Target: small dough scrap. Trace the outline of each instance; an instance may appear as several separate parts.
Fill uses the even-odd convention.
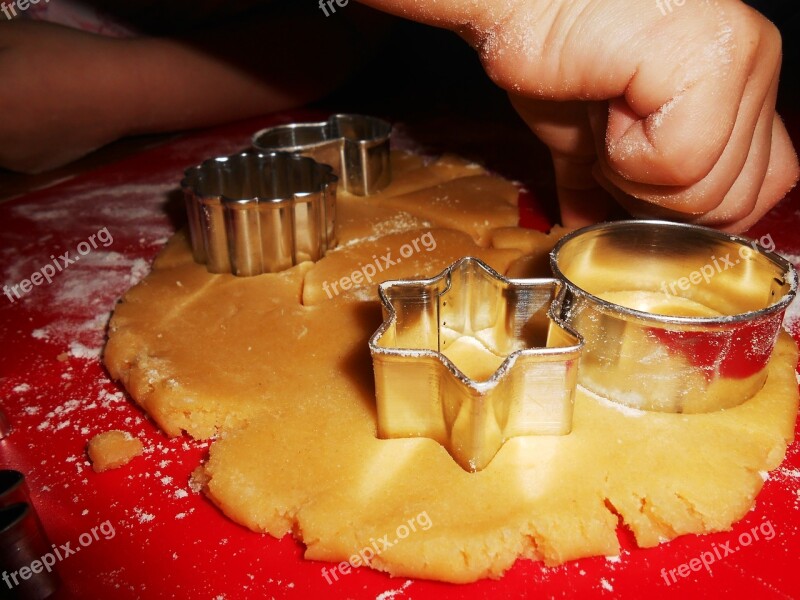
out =
[[[143,448],[141,441],[125,431],[117,430],[111,430],[94,436],[88,443],[87,452],[95,472],[100,472],[121,467],[127,464],[134,458],[142,454]]]

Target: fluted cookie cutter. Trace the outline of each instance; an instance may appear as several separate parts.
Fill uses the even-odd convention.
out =
[[[253,147],[262,152],[286,151],[312,158],[320,163],[330,165],[339,177],[342,188],[351,194],[365,196],[375,194],[391,182],[390,149],[391,124],[375,117],[353,114],[335,114],[326,121],[309,123],[295,123],[267,128],[255,133],[252,140]]]
[[[30,600],[38,600],[50,597],[57,591],[60,583],[59,577],[53,569],[56,561],[51,551],[52,547],[33,507],[22,473],[12,470],[0,470],[0,565],[2,565],[0,577],[0,597]],[[52,557],[52,562],[45,558]]]
[[[550,309],[562,285],[555,279],[523,280],[506,279],[477,258],[465,257],[430,279],[381,282],[379,292],[385,321],[369,340],[375,375],[379,434],[380,438],[427,437],[438,441],[466,471],[483,470],[508,438],[525,435],[560,435],[570,433],[578,362],[583,342],[578,334],[560,322]],[[477,344],[482,348],[477,355],[488,362],[467,365],[462,359],[474,351]]]
[[[557,306],[557,315],[582,335],[586,343],[580,363],[578,382],[584,389],[636,409],[682,413],[708,412],[738,406],[762,388],[767,376],[767,365],[775,345],[785,312],[797,292],[797,276],[791,263],[750,239],[699,226],[659,221],[623,221],[587,227],[563,237],[550,254],[551,266],[556,277],[564,282],[564,293]]]
[[[335,230],[337,177],[330,166],[321,164],[309,158],[284,152],[260,153],[246,152],[230,156],[210,159],[187,170],[181,183],[185,197],[193,255],[196,262],[206,265],[210,272],[249,276],[280,271],[307,260],[316,261],[336,244]]]

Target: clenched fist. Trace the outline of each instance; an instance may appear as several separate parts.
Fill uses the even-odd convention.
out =
[[[612,198],[636,216],[661,217],[711,225],[733,231],[747,230],[791,189],[798,177],[798,160],[775,106],[781,58],[781,38],[776,28],[764,17],[738,0],[687,1],[679,4],[672,0],[451,0],[366,0],[367,4],[398,15],[456,31],[478,51],[487,74],[510,95],[514,106],[531,128],[549,147],[553,156],[563,223],[576,226],[604,218]]]

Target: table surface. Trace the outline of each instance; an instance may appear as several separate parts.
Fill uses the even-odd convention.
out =
[[[362,567],[329,586],[320,573],[329,564],[302,560],[303,547],[289,536],[279,540],[253,533],[229,521],[202,495],[189,488],[190,473],[207,455],[208,443],[164,436],[107,373],[100,362],[108,318],[121,294],[147,274],[150,263],[182,221],[182,201],[177,185],[183,169],[209,156],[228,154],[247,146],[250,133],[264,126],[305,116],[293,112],[187,135],[50,187],[0,203],[0,271],[4,285],[16,284],[69,250],[74,257],[80,244],[105,227],[114,240],[99,246],[18,300],[0,296],[0,406],[12,422],[13,432],[0,443],[0,465],[24,471],[37,510],[52,543],[77,545],[80,535],[109,521],[114,536],[101,537],[57,565],[63,582],[56,598],[151,598],[190,597],[213,599],[334,597],[339,598],[629,598],[708,597],[731,593],[764,598],[800,598],[800,453],[795,442],[781,467],[770,473],[752,511],[729,532],[703,536],[686,536],[652,549],[637,549],[628,532],[620,530],[621,557],[595,557],[552,568],[521,559],[503,578],[462,586],[390,577]],[[84,451],[92,435],[116,428],[130,431],[145,443],[145,454],[126,467],[100,474],[93,473]],[[800,265],[800,192],[796,191],[752,230],[751,236],[770,235],[783,255]],[[668,585],[660,574],[717,547],[739,548],[741,534],[770,521],[775,537],[754,542],[713,563],[711,571],[702,570]],[[523,212],[524,225],[546,227],[545,212],[535,199]],[[797,304],[789,310],[786,327],[800,340]],[[800,121],[789,122],[792,133],[800,134]]]

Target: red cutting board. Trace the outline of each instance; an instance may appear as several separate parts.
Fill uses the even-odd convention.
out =
[[[800,597],[800,453],[795,442],[782,466],[770,474],[753,510],[730,532],[704,536],[686,536],[652,549],[637,549],[628,533],[620,532],[624,551],[619,558],[591,558],[550,569],[522,559],[501,579],[460,586],[418,580],[396,579],[362,567],[328,585],[321,570],[331,564],[302,560],[302,546],[289,537],[279,540],[251,532],[229,521],[201,495],[189,489],[189,474],[207,454],[208,443],[166,438],[108,375],[99,361],[107,320],[118,298],[147,273],[150,263],[181,221],[183,209],[178,185],[183,169],[210,156],[228,154],[247,146],[250,134],[261,127],[310,116],[296,112],[194,134],[36,193],[0,204],[0,274],[5,285],[20,282],[68,250],[74,257],[80,244],[105,227],[113,242],[104,233],[95,238],[98,247],[13,303],[0,295],[0,405],[13,424],[13,433],[0,444],[1,466],[25,472],[36,507],[52,543],[77,545],[81,534],[108,522],[115,532],[93,541],[58,564],[63,583],[57,598],[195,598],[232,600],[250,598],[438,598],[642,598],[747,596],[760,599]],[[124,468],[95,475],[86,460],[85,445],[94,434],[113,428],[127,429],[145,442],[146,453]],[[796,191],[751,232],[755,236],[771,235],[779,251],[800,265],[800,193]],[[661,574],[717,548],[719,555],[712,566],[668,584]],[[529,196],[522,223],[531,226],[547,226],[543,211]],[[761,527],[760,539],[744,546],[752,527]],[[798,120],[789,126],[800,141]],[[797,319],[797,307],[788,319],[791,328]]]

